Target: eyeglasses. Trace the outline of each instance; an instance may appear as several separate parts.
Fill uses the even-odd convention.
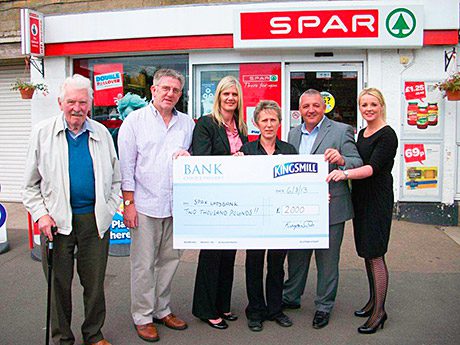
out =
[[[158,88],[164,93],[169,93],[172,89],[172,91],[174,95],[178,95],[182,92],[181,90],[177,88],[173,88],[169,86],[163,85],[158,85]]]

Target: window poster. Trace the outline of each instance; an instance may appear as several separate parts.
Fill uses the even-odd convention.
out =
[[[441,182],[442,180],[441,173],[441,144],[434,143],[430,144],[419,142],[407,142],[403,144],[403,158],[402,171],[403,176],[402,183],[402,197],[404,200],[429,201],[440,201]]]
[[[240,82],[243,89],[245,113],[249,136],[250,140],[254,140],[259,135],[259,131],[253,122],[253,115],[255,108],[259,101],[264,100],[271,100],[277,102],[280,107],[282,107],[281,100],[281,63],[256,63],[254,64],[240,64]],[[279,130],[278,135],[279,139],[281,136],[281,130]]]
[[[131,244],[130,237],[130,229],[126,227],[123,221],[123,215],[124,211],[123,198],[120,192],[120,204],[112,219],[112,222],[110,228],[110,245],[117,244]]]
[[[301,115],[299,110],[291,110],[290,113],[290,124],[291,128],[293,128],[301,124],[302,122],[302,120]]]
[[[94,106],[116,106],[118,99],[122,98],[124,94],[123,91],[123,64],[119,63],[111,63],[107,64],[94,64]]]
[[[404,136],[415,138],[427,136],[432,139],[441,139],[442,135],[442,128],[444,111],[443,108],[443,100],[442,93],[435,87],[435,83],[420,81],[404,81],[404,92],[402,118]]]
[[[217,81],[210,81],[208,82],[202,82],[201,87],[201,103],[202,109],[201,113],[204,114],[210,114],[212,111],[214,101],[214,97],[217,85]]]

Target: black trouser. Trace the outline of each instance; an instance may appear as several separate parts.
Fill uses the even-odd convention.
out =
[[[196,276],[192,312],[194,316],[203,319],[218,319],[222,313],[230,312],[231,297],[234,271],[234,265],[236,250],[200,250],[198,265]]]
[[[84,342],[94,343],[104,339],[101,330],[104,323],[106,311],[105,307],[104,282],[109,246],[109,233],[106,233],[103,239],[99,238],[94,213],[81,215],[73,215],[72,226],[72,232],[68,235],[57,234],[54,238],[52,300],[52,337],[55,344],[74,344],[75,338],[71,330],[72,302],[71,290],[74,271],[74,259],[76,255],[77,269],[81,284],[84,289],[83,296],[85,319],[81,327]],[[42,234],[42,260],[45,276],[47,273],[46,245]],[[79,248],[75,255],[75,247]]]
[[[245,267],[246,273],[246,287],[248,299],[248,305],[246,308],[246,315],[249,320],[258,320],[262,321],[266,319],[272,319],[281,314],[282,310],[281,304],[282,298],[284,275],[284,261],[286,256],[287,250],[246,250],[246,263]],[[264,298],[263,283],[264,264],[266,251],[267,253],[267,274],[265,288],[266,286],[266,299]]]

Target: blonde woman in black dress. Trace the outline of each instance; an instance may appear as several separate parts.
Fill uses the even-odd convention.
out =
[[[358,98],[359,109],[368,126],[361,130],[358,136],[357,147],[363,161],[363,167],[347,170],[334,170],[328,176],[327,181],[338,181],[348,179],[352,179],[352,198],[355,215],[353,221],[355,243],[358,255],[364,258],[369,283],[370,297],[367,303],[362,309],[355,311],[355,316],[362,317],[369,317],[365,323],[358,328],[358,332],[366,334],[375,333],[379,327],[383,328],[387,315],[384,307],[388,286],[388,271],[384,256],[387,251],[391,227],[394,198],[393,191],[393,179],[391,174],[398,144],[398,140],[394,130],[385,123],[385,103],[383,95],[377,88],[367,88],[362,91]]]

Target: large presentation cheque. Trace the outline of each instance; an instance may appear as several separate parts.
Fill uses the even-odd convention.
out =
[[[328,173],[328,167],[323,155],[274,155],[270,156],[202,156],[180,157],[174,161],[173,184],[174,248],[183,249],[269,249],[328,248],[328,186],[325,180]]]

